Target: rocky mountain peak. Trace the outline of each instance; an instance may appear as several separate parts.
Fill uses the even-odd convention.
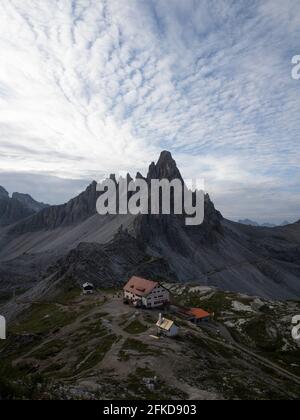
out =
[[[14,194],[13,192],[12,199],[15,200],[16,200],[29,210],[35,213],[39,212],[41,210],[46,207],[49,207],[46,204],[38,202],[32,198],[29,194],[24,194],[16,192]]]
[[[7,191],[2,187],[0,187],[0,226],[4,226],[8,225],[13,224],[19,221],[37,213],[48,206],[38,202],[34,200],[31,196],[27,194],[13,193],[12,197],[10,197]]]
[[[9,194],[1,185],[0,188],[0,198],[9,198]]]
[[[96,203],[98,198],[101,193],[97,191],[97,184],[94,180],[86,189],[86,190],[65,204],[57,206],[53,206],[45,208],[27,220],[22,221],[12,229],[12,233],[19,233],[32,232],[45,229],[55,229],[59,227],[66,226],[76,225],[97,214],[96,209]],[[183,183],[183,179],[175,161],[170,152],[164,151],[161,154],[157,162],[150,165],[147,180],[149,182],[153,179],[180,179]],[[205,199],[206,212],[207,216],[206,220],[209,218],[212,223],[215,219],[218,223],[220,218],[219,213],[215,210],[213,205],[208,196]],[[28,196],[18,194],[14,196],[21,201],[32,199]],[[110,177],[117,185],[117,180],[115,175],[111,173]],[[131,176],[127,173],[127,182],[132,180]],[[138,173],[136,178],[143,178],[142,174]]]
[[[178,179],[182,180],[182,177],[175,160],[173,159],[172,154],[168,151],[163,151],[160,156],[156,164],[153,161],[149,167],[147,178],[148,182],[152,179],[167,179],[169,180]]]
[[[137,172],[136,177],[136,179],[144,179],[143,175],[139,172]]]
[[[97,191],[97,184],[94,180],[86,189],[86,190],[66,203],[67,204],[46,207],[36,214],[33,214],[32,217],[26,220],[22,221],[12,229],[12,232],[19,233],[32,232],[44,229],[54,229],[63,226],[73,225],[82,222],[96,213],[96,202],[99,195]]]

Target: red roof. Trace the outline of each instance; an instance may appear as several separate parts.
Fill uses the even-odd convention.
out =
[[[125,286],[124,289],[125,291],[130,292],[136,295],[141,296],[146,296],[150,294],[153,290],[153,289],[159,285],[159,283],[141,278],[142,277],[133,276],[128,282]]]
[[[210,314],[202,309],[198,308],[191,308],[189,311],[190,314],[194,316],[194,317],[198,319],[202,319],[205,318],[210,317]]]

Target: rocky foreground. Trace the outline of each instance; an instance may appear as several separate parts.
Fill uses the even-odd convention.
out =
[[[157,338],[155,323],[158,317],[158,311],[137,311],[123,303],[120,289],[101,289],[92,297],[81,296],[79,289],[74,288],[51,301],[47,300],[22,302],[22,298],[16,298],[15,305],[27,306],[9,326],[7,341],[0,343],[0,395],[2,399],[219,399],[300,399],[300,347],[291,337],[291,318],[300,312],[300,302],[275,302],[239,294],[222,292],[208,287],[181,286],[177,284],[167,284],[173,295],[173,304],[165,314],[176,321],[181,333],[175,338]],[[198,306],[215,313],[214,322],[198,327],[176,316],[176,305]]]

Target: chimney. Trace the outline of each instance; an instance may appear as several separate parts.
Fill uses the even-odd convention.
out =
[[[160,312],[159,317],[158,324],[161,325],[162,325],[163,321],[163,317],[161,313]]]

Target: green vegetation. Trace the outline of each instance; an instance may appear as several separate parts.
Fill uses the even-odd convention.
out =
[[[106,317],[110,314],[106,312],[99,312],[101,313],[97,313],[91,316],[89,316],[85,318],[80,321],[83,325],[83,323],[88,323],[94,321],[98,321],[102,318]]]
[[[277,333],[276,325],[272,325],[271,321],[263,317],[259,319],[254,319],[247,323],[245,327],[245,332],[254,342],[257,347],[262,350],[271,351],[271,352],[282,347],[282,340]],[[275,336],[271,336],[268,332],[268,326],[269,328],[273,327],[275,332]]]
[[[198,328],[172,314],[181,331],[179,336],[171,340],[150,341],[146,335],[149,325],[153,326],[157,318],[157,311],[143,311],[133,320],[134,310],[129,307],[118,312],[112,289],[87,298],[79,296],[80,289],[71,290],[59,298],[58,302],[34,304],[18,318],[18,322],[9,327],[8,338],[5,342],[0,342],[0,399],[40,399],[73,397],[77,398],[134,399],[185,399],[203,390],[219,394],[226,398],[257,399],[297,398],[300,389],[291,381],[283,379],[275,370],[261,364],[237,347],[227,342],[225,326],[237,342],[296,375],[300,375],[299,352],[293,343],[288,330],[289,317],[295,308],[285,307],[283,303],[271,305],[268,313],[262,311],[246,312],[232,309],[232,302],[237,301],[247,305],[252,304],[252,299],[232,293],[215,292],[204,295],[196,291],[190,292],[187,286],[182,295],[176,297],[176,302],[183,306],[200,307],[219,316],[223,312],[220,322]],[[193,386],[189,395],[171,386],[179,381],[183,381],[179,389],[184,388],[184,383]],[[95,385],[95,391],[88,392],[83,384],[86,379]],[[167,365],[166,377],[162,365],[155,373],[152,361]],[[105,370],[106,360],[110,360],[109,369]],[[102,306],[105,295],[109,305]],[[117,355],[112,350],[121,349]],[[122,345],[114,345],[121,339]],[[153,379],[150,384],[144,378]]]
[[[24,368],[22,369],[14,367],[10,361],[6,360],[0,360],[0,395],[1,399],[11,400],[14,399],[36,399],[40,397],[43,392],[44,387],[45,383],[43,376],[37,373],[31,373],[32,367],[27,372]]]
[[[10,328],[10,332],[15,334],[28,333],[35,334],[48,333],[54,329],[59,329],[65,326],[74,321],[74,315],[73,313],[60,308],[58,304],[33,304],[29,316],[25,316],[23,320],[15,324]]]
[[[189,294],[187,298],[187,306],[192,307],[200,307],[210,313],[214,313],[217,317],[221,315],[221,312],[226,311],[231,309],[232,305],[232,299],[227,294],[227,296],[222,292],[215,292],[214,295],[207,299],[200,300],[200,297],[198,293],[193,294]]]
[[[29,356],[34,357],[39,360],[46,360],[52,357],[54,357],[62,351],[65,347],[65,342],[61,340],[54,340],[45,344],[40,348],[35,351]]]
[[[160,350],[150,348],[150,346],[139,340],[128,338],[124,343],[122,348],[123,352],[130,351],[134,351],[141,354],[145,356],[149,355],[156,356],[160,354]]]
[[[135,320],[123,330],[131,334],[140,334],[146,332],[148,329],[148,327],[147,327],[137,320]]]
[[[228,349],[228,348],[222,345],[222,342],[213,342],[213,343],[194,334],[189,334],[187,338],[190,344],[190,348],[194,350],[195,354],[195,359],[204,358],[202,357],[206,354],[212,355],[226,359],[231,359],[236,355],[236,351]]]
[[[96,336],[99,337],[101,337],[107,334],[107,330],[106,329],[102,324],[101,319],[99,319],[99,320],[93,323],[85,325],[81,330],[78,330],[78,332],[83,331],[90,337],[90,339]]]
[[[80,297],[81,293],[81,289],[79,288],[73,288],[63,293],[57,298],[57,302],[61,304],[66,304],[64,305],[71,303],[75,300]]]
[[[61,370],[62,368],[63,370],[64,364],[62,363],[54,363],[50,365],[45,369],[43,370],[43,374],[47,375],[48,374],[55,374]]]
[[[6,360],[12,360],[25,354],[31,350],[42,342],[42,335],[26,334],[13,334],[9,332],[8,339],[1,344],[0,350],[1,360],[2,358]]]
[[[3,304],[8,301],[12,298],[12,294],[8,293],[0,293],[0,304]]]
[[[300,377],[300,361],[299,350],[297,350],[286,352],[281,351],[277,350],[276,352],[264,352],[263,355],[265,357],[281,366],[288,371]]]
[[[88,323],[84,323],[85,325],[78,327],[74,333],[72,333],[71,338],[70,336],[72,342],[76,345],[78,345],[87,341],[88,340],[89,341],[93,339],[100,338],[106,335],[107,335],[107,329],[103,325],[101,321],[101,319],[98,320],[93,322],[89,324]],[[79,324],[82,325],[82,323]]]
[[[264,314],[247,319],[245,323],[240,330],[234,327],[228,328],[233,338],[238,342],[246,346],[254,348],[259,351],[273,353],[281,350],[284,344],[282,336],[278,330],[273,318]]]
[[[119,355],[119,361],[124,362],[126,362],[130,360],[130,356],[126,351],[122,350],[120,350]]]
[[[158,378],[156,373],[148,368],[142,368],[140,367],[136,369],[135,373],[129,375],[127,379],[127,386],[128,390],[136,399],[143,400],[167,400],[176,398],[182,400],[189,398],[184,392],[177,389],[166,386],[165,382]],[[149,389],[144,381],[145,378],[149,379],[153,379],[154,389]],[[154,382],[154,377],[156,379]]]
[[[143,400],[141,399],[154,400],[157,398],[157,390],[155,393],[155,390],[151,391],[149,390],[143,381],[143,378],[153,378],[157,375],[152,370],[145,368],[137,368],[136,372],[129,375],[127,379],[127,383],[128,391],[132,393],[138,399]]]
[[[101,343],[84,361],[84,362],[80,364],[78,369],[76,373],[79,373],[86,370],[90,369],[94,367],[101,362],[116,340],[118,338],[114,335],[113,334],[105,336],[102,340]]]

